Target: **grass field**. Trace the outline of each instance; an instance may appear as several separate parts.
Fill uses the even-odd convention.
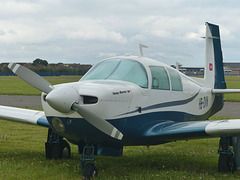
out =
[[[41,92],[28,84],[16,76],[1,76],[0,79],[0,95],[7,95],[5,94],[12,95],[39,95],[42,93]],[[82,76],[60,76],[56,77],[43,77],[47,80],[53,85],[58,84],[78,81],[81,77]],[[240,77],[226,77],[226,81],[228,89],[240,89]],[[225,94],[225,100],[228,101],[240,101],[240,94]]]
[[[217,172],[218,153],[217,155],[219,137],[212,139],[207,139],[187,141],[181,141],[155,146],[151,146],[149,151],[146,147],[124,147],[124,157],[107,157],[97,156],[96,161],[99,173],[98,179],[240,179],[240,173],[230,174],[232,173],[222,174]],[[77,146],[71,144],[72,156],[71,160],[47,160],[45,157],[45,144],[47,136],[47,128],[11,122],[2,120],[0,128],[0,179],[81,179],[80,155],[78,155]],[[40,92],[17,77],[0,77],[0,94],[25,95],[40,95]],[[61,76],[59,77],[45,77],[50,83],[55,84],[70,82],[79,80],[80,76]],[[240,77],[227,79],[228,88],[240,88],[240,82],[234,81],[240,81]],[[228,117],[213,117],[212,119],[226,118]],[[240,99],[234,95],[233,99]],[[233,97],[225,97],[229,99]]]
[[[237,102],[239,102],[240,100],[240,93],[237,93],[233,94],[225,94],[224,97],[226,101]],[[225,82],[227,83],[227,88],[230,89],[240,89],[240,78],[239,76],[238,79],[239,81],[229,81]]]
[[[217,172],[217,168],[218,156],[217,152],[219,138],[208,139],[174,142],[162,145],[152,146],[147,151],[147,147],[124,147],[124,157],[105,157],[97,156],[96,161],[99,173],[98,179],[157,179],[240,179],[240,174],[237,173],[233,174],[229,173],[225,174],[221,174]],[[46,160],[45,155],[44,143],[46,142],[47,128],[5,121],[1,121],[0,132],[0,179],[81,179],[80,155],[78,155],[76,146],[71,145],[72,153],[72,158],[68,160]],[[227,117],[214,117],[217,119]]]
[[[0,94],[4,95],[8,94],[9,95],[40,95],[41,93],[40,91],[28,84],[17,76],[0,76]],[[52,84],[52,85],[64,83],[73,82],[80,81],[78,80],[82,77],[80,76],[58,76],[56,77],[43,77],[48,81]]]

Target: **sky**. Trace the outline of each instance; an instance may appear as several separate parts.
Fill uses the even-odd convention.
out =
[[[143,49],[144,56],[150,58],[160,61],[169,65],[176,64],[177,61],[185,66],[190,66],[199,67],[204,66],[205,48],[205,40],[200,37],[205,37],[205,22],[209,22],[220,26],[220,30],[224,62],[240,62],[240,2],[236,0],[165,0],[130,0],[126,1],[112,0],[0,0],[0,63],[5,62],[31,62],[37,58],[46,60],[50,63],[69,63],[96,64],[99,60],[110,57],[129,54],[139,56],[139,43],[149,46]]]

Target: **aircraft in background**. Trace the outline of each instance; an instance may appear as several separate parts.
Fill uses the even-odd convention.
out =
[[[17,75],[31,85],[43,92],[41,96],[43,111],[31,110],[4,106],[0,106],[0,118],[3,119],[39,125],[49,128],[47,141],[45,145],[47,158],[69,158],[71,151],[67,141],[77,145],[81,155],[82,173],[84,177],[90,178],[97,175],[97,169],[94,163],[95,155],[114,156],[122,156],[124,146],[157,145],[179,140],[184,140],[215,137],[220,137],[218,170],[221,172],[234,171],[240,167],[239,151],[240,147],[240,119],[211,121],[205,121],[211,116],[222,109],[224,102],[223,93],[240,93],[240,89],[226,89],[223,67],[219,28],[217,25],[206,23],[206,57],[204,78],[198,78],[188,77],[175,69],[158,61],[141,56],[122,56],[109,58],[99,62],[84,75],[79,82],[52,85],[40,76],[26,68],[14,63],[9,64],[9,68]]]

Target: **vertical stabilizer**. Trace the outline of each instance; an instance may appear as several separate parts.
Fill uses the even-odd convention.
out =
[[[204,77],[205,85],[208,87],[216,89],[225,89],[226,87],[223,68],[223,59],[221,47],[220,37],[219,26],[214,24],[206,23],[206,49],[205,66],[205,70]]]

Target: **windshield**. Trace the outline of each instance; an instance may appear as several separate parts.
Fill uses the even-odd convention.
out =
[[[148,81],[147,74],[143,66],[138,62],[133,60],[125,59],[113,59],[105,61],[104,61],[98,64],[91,69],[81,80],[81,81],[86,80],[95,80],[99,79],[118,80],[126,81],[134,83],[140,86],[140,87],[147,88],[148,86]]]

